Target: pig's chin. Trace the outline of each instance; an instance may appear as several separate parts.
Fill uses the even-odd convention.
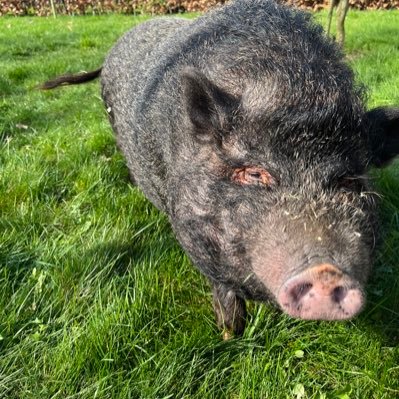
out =
[[[365,301],[364,294],[358,283],[346,274],[339,270],[336,266],[329,264],[322,264],[313,267],[287,280],[280,289],[277,296],[277,301],[282,310],[287,314],[293,317],[308,320],[339,320],[350,319],[359,313],[363,308]]]

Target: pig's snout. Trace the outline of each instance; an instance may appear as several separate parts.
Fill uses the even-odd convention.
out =
[[[304,319],[333,320],[347,319],[352,317],[359,313],[364,303],[364,296],[357,283],[347,275],[343,273],[335,266],[328,264],[322,264],[310,268],[287,280],[283,285],[278,295],[278,301],[282,309],[288,314],[293,317]]]

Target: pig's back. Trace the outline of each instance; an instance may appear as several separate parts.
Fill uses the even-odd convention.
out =
[[[101,75],[102,95],[110,117],[111,123],[116,134],[118,145],[125,156],[129,170],[136,183],[141,187],[148,198],[160,209],[165,210],[165,166],[163,160],[163,150],[160,138],[143,125],[143,119],[149,119],[145,116],[140,114],[140,105],[147,100],[143,96],[150,74],[149,70],[158,62],[159,54],[159,47],[164,46],[163,42],[168,42],[178,28],[190,23],[188,20],[177,18],[158,18],[143,23],[126,33],[111,50],[104,63]]]
[[[143,23],[126,34],[111,51],[104,65],[102,73],[103,96],[108,108],[119,145],[126,158],[131,173],[148,198],[159,208],[166,211],[172,207],[167,201],[174,189],[173,172],[182,168],[178,160],[184,160],[185,147],[192,145],[189,122],[184,108],[180,75],[186,66],[195,67],[220,88],[237,97],[249,98],[248,103],[254,115],[261,115],[272,106],[276,109],[287,104],[312,104],[323,107],[327,98],[336,98],[339,93],[331,92],[334,88],[351,88],[352,74],[342,62],[342,55],[334,44],[325,38],[320,27],[314,24],[309,15],[288,8],[271,0],[235,0],[192,21],[175,18],[160,18]],[[287,113],[285,124],[291,123],[291,115]],[[315,97],[321,104],[313,104]]]

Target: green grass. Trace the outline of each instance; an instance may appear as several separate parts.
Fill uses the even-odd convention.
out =
[[[375,272],[369,286],[369,301],[366,309],[356,320],[345,322],[306,322],[289,319],[270,306],[251,304],[248,327],[243,338],[223,342],[214,324],[208,283],[193,267],[177,243],[165,216],[159,213],[137,189],[128,184],[128,173],[123,159],[117,150],[99,94],[98,83],[46,92],[35,90],[36,85],[57,74],[97,68],[116,39],[134,24],[145,18],[112,15],[99,17],[21,18],[0,18],[0,398],[223,398],[236,399],[259,398],[352,398],[399,398],[399,169],[397,164],[372,174],[383,197],[381,215],[384,226],[384,239],[377,256]],[[370,87],[369,106],[399,104],[399,16],[397,12],[350,12],[347,24],[347,55],[360,80]],[[316,16],[325,23],[325,13]]]

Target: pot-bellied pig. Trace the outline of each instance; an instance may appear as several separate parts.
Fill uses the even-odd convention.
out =
[[[132,179],[155,206],[167,214],[177,238],[197,268],[207,276],[213,288],[214,307],[218,325],[235,334],[243,333],[246,318],[245,299],[272,301],[285,313],[297,318],[332,320],[351,318],[360,312],[365,302],[364,286],[370,272],[378,227],[375,197],[365,174],[371,166],[383,166],[399,152],[399,108],[381,108],[365,111],[364,88],[354,83],[354,77],[338,46],[325,36],[309,15],[269,0],[236,0],[193,20],[170,18],[153,19],[136,27],[124,35],[111,50],[102,68],[90,73],[60,77],[45,84],[43,88],[51,88],[62,84],[79,83],[101,76],[102,94],[118,144],[126,159]]]

